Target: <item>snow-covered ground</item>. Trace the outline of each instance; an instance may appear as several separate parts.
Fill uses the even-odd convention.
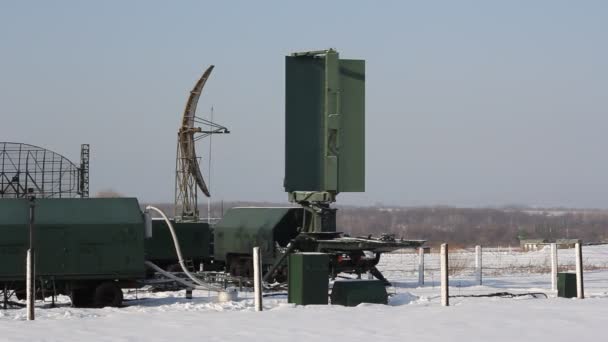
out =
[[[69,299],[61,297],[57,308],[37,308],[37,321],[31,322],[25,321],[25,309],[0,310],[0,341],[246,341],[335,341],[340,340],[419,341],[513,341],[522,339],[536,341],[601,340],[608,320],[608,270],[598,267],[585,273],[586,300],[556,298],[551,289],[549,274],[529,272],[498,273],[485,277],[483,286],[473,286],[473,278],[467,271],[450,278],[452,295],[484,294],[505,291],[515,293],[538,292],[546,293],[548,298],[521,297],[517,298],[477,298],[461,297],[451,298],[451,307],[440,307],[438,283],[427,274],[426,286],[418,287],[416,272],[393,272],[390,302],[388,306],[365,304],[352,308],[336,306],[315,306],[297,307],[287,303],[285,294],[264,299],[265,312],[254,312],[251,292],[241,292],[237,301],[217,304],[214,292],[195,291],[193,300],[184,299],[184,291],[157,293],[127,293],[126,308],[78,309],[69,307]],[[417,261],[407,253],[387,256],[381,265],[384,269],[398,270],[408,268]],[[600,264],[607,262],[601,256],[608,252],[608,246],[585,247],[584,253],[595,258],[587,264]],[[509,254],[515,259],[538,260],[530,253]],[[484,264],[490,265],[497,261],[484,254]],[[560,256],[572,252],[560,250]],[[430,263],[434,255],[427,255]]]

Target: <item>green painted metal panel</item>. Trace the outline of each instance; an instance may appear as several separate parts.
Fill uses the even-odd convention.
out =
[[[558,273],[557,285],[558,289],[558,297],[573,298],[577,297],[577,292],[576,273]]]
[[[340,111],[342,116],[341,125],[338,186],[338,192],[365,192],[365,146],[365,60],[354,60],[340,59],[340,67],[341,107]]]
[[[362,303],[388,304],[388,295],[385,286],[381,280],[346,280],[344,281],[335,281],[332,290],[330,298],[333,305],[356,306]]]
[[[325,101],[324,86],[324,60],[314,57],[291,57],[286,57],[285,114],[286,133],[285,142],[285,177],[284,182],[285,190],[289,192],[298,190],[317,191],[323,191],[323,177],[324,167],[323,163],[324,141],[324,106]]]
[[[27,200],[19,199],[0,199],[0,225],[4,226],[20,224],[27,224],[28,222],[29,209]],[[13,238],[12,236],[8,236],[7,239]]]
[[[214,227],[214,259],[220,261],[225,261],[228,254],[252,254],[253,247],[259,246],[265,264],[272,263],[275,256],[275,247],[277,243],[283,247],[297,235],[297,225],[301,222],[302,208],[278,208],[245,207],[241,208],[231,208]]]
[[[35,223],[42,225],[50,225],[59,224],[63,225],[82,224],[138,224],[142,222],[142,216],[138,206],[137,198],[77,198],[57,199],[45,198],[35,200],[36,205],[35,214]],[[29,202],[25,199],[0,199],[0,225],[21,224],[28,224],[29,217],[28,214]],[[138,210],[133,210],[137,207]]]
[[[328,299],[329,255],[321,253],[296,253],[290,255],[288,259],[288,302],[299,305],[328,304]]]
[[[115,199],[36,199],[35,216],[35,230],[36,274],[43,277],[53,276],[57,279],[131,279],[143,277],[145,273],[143,244],[144,232],[143,218],[137,200],[133,198],[119,198]],[[28,247],[28,201],[24,199],[0,199],[0,279],[9,280],[22,280],[25,274],[25,254]]]
[[[80,225],[81,224],[89,225],[122,224],[120,225],[139,224],[143,223],[142,216],[137,199],[133,198],[89,198],[83,199],[75,198],[73,199],[42,199],[36,200],[36,222],[42,224]]]
[[[172,221],[180,246],[183,257],[188,260],[203,260],[210,258],[210,241],[211,231],[208,223],[202,222],[176,222]],[[176,253],[173,240],[170,232],[165,221],[154,219],[152,222],[153,233],[151,238],[145,239],[145,247],[146,259],[156,262],[167,262],[172,261],[177,262],[178,259]]]
[[[360,192],[365,191],[365,61],[359,60],[339,59],[337,53],[328,51],[327,55],[318,56],[304,55],[286,57],[285,113],[286,131],[285,154],[285,172],[284,187],[287,192],[302,191]]]
[[[29,214],[28,203],[26,200],[14,199],[0,199],[0,279],[7,276],[14,278],[20,275],[25,276],[25,260],[27,247],[23,244],[28,240],[28,231],[24,228],[28,221]]]
[[[339,155],[341,125],[340,104],[341,93],[340,84],[340,65],[339,54],[334,51],[328,51],[325,55],[325,82],[324,86],[325,100],[324,115],[323,113],[324,123],[324,127],[323,131],[324,137],[324,155],[325,159],[324,166],[324,178],[323,189],[327,191],[338,191],[338,181]]]

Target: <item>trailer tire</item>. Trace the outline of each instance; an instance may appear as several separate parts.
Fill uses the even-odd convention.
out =
[[[242,276],[248,278],[253,278],[253,264],[252,260],[245,260],[245,261],[242,268]]]
[[[241,269],[238,263],[234,261],[231,261],[229,265],[228,271],[231,276],[235,276],[236,277],[241,276]]]
[[[26,290],[24,289],[17,289],[19,290],[15,290],[15,295],[18,300],[26,300]]]
[[[91,307],[93,303],[93,289],[88,287],[80,288],[72,289],[70,293],[71,302],[73,307],[81,308],[82,307]]]
[[[100,284],[96,287],[94,295],[94,306],[100,308],[108,306],[115,307],[119,307],[122,305],[123,297],[122,289],[114,282],[108,281]]]

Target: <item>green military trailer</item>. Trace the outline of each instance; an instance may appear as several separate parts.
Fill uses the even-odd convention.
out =
[[[230,209],[214,227],[214,257],[216,262],[223,263],[230,274],[234,276],[253,277],[252,251],[253,247],[258,246],[263,256],[263,264],[264,268],[272,265],[279,256],[280,251],[285,248],[299,233],[298,228],[302,226],[304,212],[302,208],[292,207],[236,207]]]
[[[119,306],[122,302],[122,288],[139,286],[137,281],[145,277],[144,253],[144,219],[137,200],[133,198],[97,198],[93,199],[63,198],[52,199],[46,198],[34,200],[34,238],[36,289],[37,296],[62,294],[69,295],[74,306]],[[30,201],[26,199],[0,199],[0,285],[6,293],[13,290],[19,298],[25,295],[26,255],[29,243],[29,213]]]
[[[176,222],[171,219],[171,223],[175,230],[182,254],[186,260],[186,263],[197,269],[200,264],[208,265],[205,268],[207,271],[212,264],[211,240],[212,236],[210,226],[207,222]],[[166,222],[162,219],[152,219],[152,236],[145,238],[145,259],[170,272],[180,272],[181,270],[171,234]]]

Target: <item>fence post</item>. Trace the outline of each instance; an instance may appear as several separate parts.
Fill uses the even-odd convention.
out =
[[[423,286],[424,284],[424,251],[423,247],[419,247],[418,254],[419,254],[418,263],[418,286]]]
[[[27,250],[26,261],[26,298],[27,316],[27,320],[35,320],[35,306],[34,308],[35,300],[35,259],[34,232],[35,202],[35,197],[32,195],[29,199],[29,249]]]
[[[260,251],[259,247],[253,247],[253,257],[254,279],[254,301],[255,311],[262,311],[263,306],[262,305],[262,301],[261,276],[260,272],[261,266],[261,260]]]
[[[476,282],[478,285],[482,285],[482,247],[478,244],[475,248],[475,254],[476,252],[475,258],[476,278]]]
[[[34,294],[35,283],[33,268],[33,257],[31,249],[28,248],[26,258],[26,270],[27,274],[26,279],[26,296],[27,316],[27,320],[35,320],[34,307],[35,292]]]
[[[583,270],[582,251],[582,247],[580,242],[579,242],[575,244],[576,262],[577,294],[577,298],[580,299],[584,299],[584,295],[583,274]]]
[[[553,291],[557,291],[557,278],[558,269],[557,248],[557,244],[555,243],[551,243],[551,275],[551,290]]]
[[[449,290],[448,267],[448,245],[449,244],[445,243],[441,245],[440,255],[441,271],[441,306],[449,306]]]

